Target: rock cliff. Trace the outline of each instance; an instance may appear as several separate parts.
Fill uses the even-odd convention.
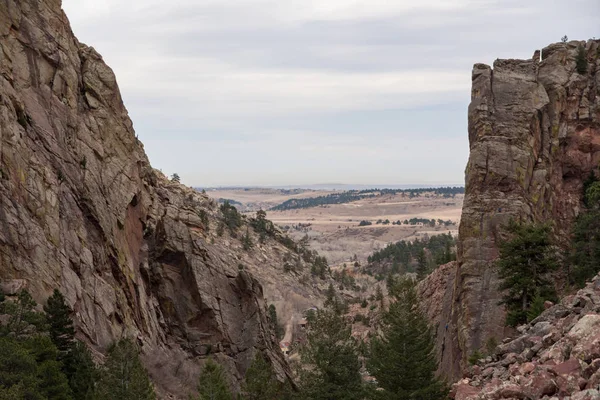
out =
[[[445,343],[456,343],[440,355],[444,371],[452,380],[458,379],[470,353],[485,346],[491,337],[500,340],[505,336],[503,308],[498,305],[501,296],[493,263],[497,256],[497,241],[502,235],[502,226],[512,219],[527,221],[551,221],[557,238],[566,242],[574,219],[581,209],[583,183],[592,171],[598,170],[600,159],[600,101],[599,40],[553,44],[535,53],[531,60],[496,60],[493,67],[476,63],[472,75],[472,97],[468,115],[470,155],[466,171],[466,191],[459,232],[458,264],[454,279],[448,281],[452,286],[450,313],[443,323],[450,321],[449,330],[444,329]],[[587,71],[577,71],[576,61],[579,46],[584,46]]]
[[[290,374],[268,325],[262,286],[248,271],[271,276],[281,272],[288,250],[271,240],[249,252],[243,251],[239,239],[215,234],[219,213],[216,204],[204,195],[170,181],[151,168],[122,101],[114,74],[94,49],[76,41],[59,0],[0,0],[0,283],[4,292],[13,293],[26,286],[40,303],[56,288],[60,288],[73,308],[79,337],[101,354],[113,340],[126,336],[135,337],[143,350],[143,358],[161,396],[185,397],[193,391],[203,359],[209,354],[225,366],[235,387],[258,350],[267,353],[281,380]],[[288,274],[269,286],[271,299],[281,299],[294,294],[299,286],[296,278]],[[298,294],[309,298],[314,292]]]

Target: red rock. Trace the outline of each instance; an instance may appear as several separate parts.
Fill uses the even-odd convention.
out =
[[[528,362],[523,364],[519,367],[519,371],[520,375],[526,375],[530,373],[535,370],[536,367],[535,364],[531,363],[532,362]]]
[[[479,394],[480,390],[477,388],[470,385],[468,380],[464,379],[453,386],[452,392],[450,393],[450,397],[456,400],[465,400],[473,398]]]
[[[544,304],[544,308],[545,310],[550,308],[550,307],[554,306],[554,303],[550,301],[545,301]]]
[[[527,394],[531,398],[537,399],[546,395],[550,396],[556,393],[558,389],[558,387],[554,379],[549,373],[545,371],[541,371],[539,374],[531,375],[523,385]]]
[[[554,372],[558,375],[569,375],[573,373],[574,372],[579,371],[581,367],[579,362],[577,359],[571,358],[569,360],[557,365],[552,368]]]
[[[518,385],[514,384],[510,384],[505,386],[500,390],[500,396],[503,398],[513,398],[522,399],[526,397],[522,387]]]

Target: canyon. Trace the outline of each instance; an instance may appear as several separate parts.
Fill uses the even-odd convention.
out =
[[[275,303],[284,320],[321,302],[327,282],[306,277],[307,263],[273,236],[248,251],[239,238],[252,230],[246,218],[237,232],[217,233],[221,216],[217,202],[204,194],[173,181],[151,167],[124,105],[114,73],[93,48],[76,40],[59,0],[0,0],[0,289],[10,297],[26,287],[40,304],[58,287],[73,309],[78,338],[90,346],[99,361],[114,339],[133,337],[141,348],[142,357],[161,398],[186,398],[193,390],[203,362],[209,355],[225,367],[230,385],[238,390],[249,365],[259,351],[271,361],[279,381],[292,381],[292,373],[271,328],[265,307]],[[468,112],[470,155],[466,171],[466,187],[459,230],[458,261],[441,266],[418,285],[423,307],[435,328],[440,373],[453,383],[468,375],[454,390],[456,399],[518,397],[520,392],[492,380],[532,374],[534,380],[547,373],[561,375],[563,363],[572,363],[575,379],[587,376],[583,390],[597,377],[597,357],[582,347],[586,365],[570,361],[580,353],[558,356],[569,340],[582,335],[597,344],[588,327],[597,325],[595,318],[584,315],[598,312],[598,280],[574,296],[547,310],[541,319],[522,329],[519,345],[510,340],[500,346],[499,360],[484,360],[480,369],[468,367],[467,358],[491,340],[499,342],[516,332],[506,329],[494,261],[498,255],[497,243],[504,238],[503,227],[510,219],[526,222],[551,222],[559,243],[567,244],[574,219],[581,210],[583,182],[600,168],[600,39],[550,44],[528,60],[497,60],[492,67],[478,63],[473,67],[471,101]],[[555,361],[556,368],[534,366],[527,374],[520,369],[534,358],[522,353],[537,344],[541,336],[540,357]],[[588,70],[578,71],[576,57],[583,46]],[[284,273],[284,265],[290,261],[298,267],[294,273]],[[576,392],[557,385],[554,391]]]

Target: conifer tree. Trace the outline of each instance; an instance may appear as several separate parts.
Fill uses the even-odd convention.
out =
[[[279,398],[278,389],[280,385],[276,379],[271,365],[265,359],[259,351],[246,373],[245,382],[242,387],[243,397],[244,400],[278,400]]]
[[[360,366],[357,345],[351,334],[351,330],[349,325],[341,314],[334,309],[328,308],[308,314],[308,329],[306,344],[301,350],[301,358],[306,367],[300,373],[300,382],[302,398],[316,400],[331,400],[335,399],[358,400],[364,399],[365,393],[365,388],[360,375]]]
[[[275,305],[271,304],[268,308],[268,313],[270,325],[278,340],[283,336],[283,329],[280,324],[279,324]]]
[[[544,303],[545,301],[543,297],[538,293],[536,293],[528,310],[527,311],[527,322],[530,322],[538,316],[544,311]]]
[[[245,233],[242,237],[242,241],[243,249],[247,251],[251,249],[254,245],[248,229]]]
[[[228,388],[223,367],[216,363],[210,358],[208,358],[199,377],[198,386],[199,397],[197,397],[197,400],[233,400],[233,396]]]
[[[427,275],[427,263],[426,256],[424,250],[425,249],[420,249],[417,255],[417,278],[420,280],[424,279]]]
[[[97,398],[95,392],[98,381],[100,377],[99,372],[92,358],[90,351],[85,344],[76,340],[64,362],[64,371],[69,381],[69,385],[73,394],[73,398],[77,400],[93,400]]]
[[[18,294],[15,302],[5,301],[0,304],[0,313],[9,315],[8,322],[6,325],[0,325],[0,335],[9,333],[17,337],[34,332],[43,332],[46,328],[44,315],[35,311],[36,303],[33,299],[30,293],[26,290],[21,290]]]
[[[584,47],[585,46],[579,45],[577,50],[576,61],[576,69],[579,74],[586,74],[588,69],[588,64],[586,51]]]
[[[8,336],[0,336],[0,399],[24,399],[41,400],[44,398],[39,389],[38,367],[35,356],[16,339]]]
[[[578,216],[574,225],[571,260],[573,267],[571,275],[571,281],[577,285],[582,287],[587,280],[591,278],[600,271],[600,182],[596,182],[595,178],[593,177],[587,181],[585,187],[586,189],[584,199],[584,203],[587,209]]]
[[[518,224],[511,220],[506,230],[512,235],[509,240],[500,243],[500,254],[497,263],[501,280],[500,289],[505,291],[502,302],[506,306],[507,312],[506,324],[513,326],[526,322],[529,308],[534,297],[538,294],[545,300],[554,300],[556,295],[548,274],[557,268],[557,263],[550,239],[550,229],[548,225]]]
[[[140,360],[138,347],[130,339],[122,339],[112,345],[108,352],[108,356],[101,372],[101,377],[98,387],[98,397],[101,399],[112,400],[152,400],[156,399],[153,387],[147,373]]]
[[[71,311],[70,307],[66,304],[65,299],[58,289],[55,289],[52,295],[48,299],[44,309],[47,318],[50,337],[59,351],[58,358],[61,361],[65,359],[71,350],[73,344],[75,332],[72,319],[70,318]]]
[[[389,309],[384,315],[384,323],[382,329],[382,336],[372,339],[367,369],[377,380],[382,392],[377,392],[382,399],[438,400],[446,397],[446,386],[434,376],[437,368],[435,357],[433,336],[430,328],[427,324],[427,320],[417,307],[417,298],[413,280],[403,279],[395,282],[391,292],[395,301],[391,302]]]
[[[56,400],[72,400],[71,392],[67,378],[61,369],[62,365],[58,358],[60,353],[50,338],[44,334],[38,334],[29,337],[23,341],[24,347],[35,357],[37,365],[38,389],[44,398]]]

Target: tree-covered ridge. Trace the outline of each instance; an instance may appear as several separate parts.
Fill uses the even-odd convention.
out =
[[[363,199],[386,195],[405,194],[411,198],[416,197],[420,197],[422,194],[429,193],[446,198],[452,198],[457,194],[464,194],[464,187],[442,187],[438,188],[399,189],[378,189],[354,190],[346,191],[338,193],[332,193],[324,196],[296,199],[290,199],[270,209],[276,211],[278,211],[307,208],[335,204],[341,204],[356,201]]]
[[[455,260],[456,257],[454,249],[456,245],[456,239],[449,233],[408,241],[404,240],[393,243],[380,250],[373,253],[368,259],[367,272],[377,270],[382,275],[389,273],[421,272],[426,274],[437,266]]]

